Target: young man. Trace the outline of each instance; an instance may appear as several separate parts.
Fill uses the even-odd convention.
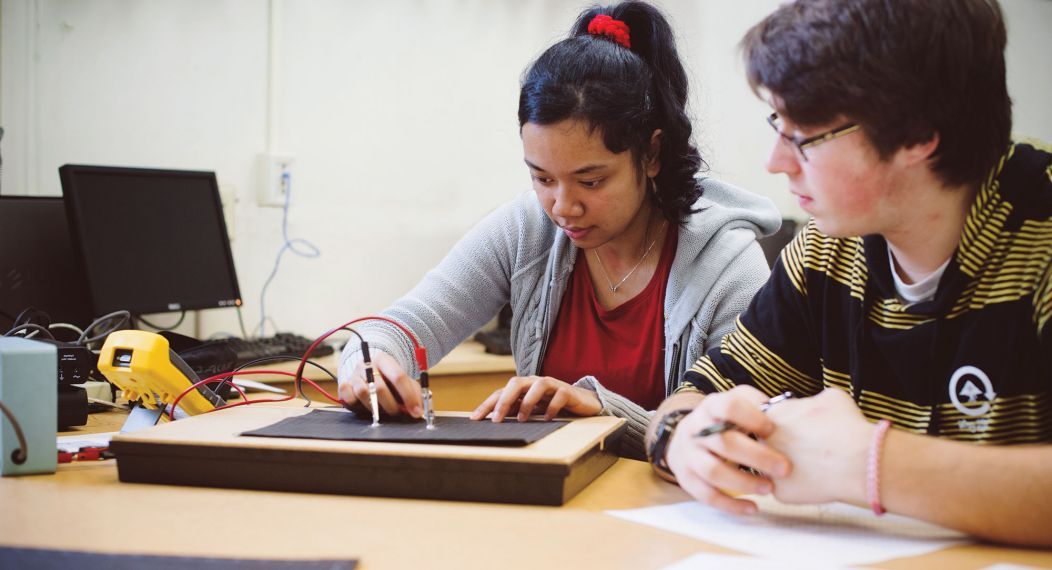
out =
[[[995,541],[1052,546],[1052,188],[1052,154],[1010,141],[1011,111],[1005,81],[1005,28],[997,0],[798,0],[779,9],[749,31],[742,43],[751,85],[776,111],[768,120],[778,134],[766,167],[787,176],[790,189],[813,220],[784,251],[771,277],[729,335],[686,373],[684,386],[658,409],[648,431],[648,448],[656,468],[701,501],[728,512],[753,513],[756,505],[733,494],[773,492],[780,500],[797,503],[848,502],[925,519]],[[770,407],[761,405],[786,390],[795,396]]]

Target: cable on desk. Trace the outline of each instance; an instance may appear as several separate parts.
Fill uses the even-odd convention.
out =
[[[50,323],[51,316],[46,312],[33,306],[29,306],[18,313],[18,314],[13,320],[12,326],[16,326],[25,323],[30,323],[46,325],[46,324]]]
[[[77,334],[78,336],[84,334],[84,330],[72,324],[68,323],[53,323],[48,326],[48,330],[62,329],[69,330]]]
[[[314,349],[322,342],[333,334],[341,330],[347,330],[353,324],[371,320],[378,320],[393,325],[403,333],[414,347],[414,352],[420,373],[421,388],[429,391],[428,380],[428,367],[426,349],[419,341],[414,333],[404,325],[388,317],[373,315],[354,319],[338,327],[332,329],[316,339],[308,348],[303,355],[294,380],[297,392],[302,395],[301,381],[307,380],[302,377],[305,365]],[[368,345],[361,335],[351,329],[361,340],[363,351],[363,360],[368,366]],[[367,365],[366,372],[368,377],[370,370]],[[340,404],[346,406],[345,402],[339,400]]]
[[[32,307],[28,307],[20,312],[13,320],[12,327],[3,336],[11,336],[20,331],[29,330],[34,331],[28,334],[23,333],[25,338],[34,338],[39,334],[44,334],[48,339],[57,341],[57,339],[51,331],[57,329],[68,329],[73,331],[78,335],[84,333],[81,329],[69,323],[51,323],[51,317],[45,311]]]
[[[350,325],[370,320],[377,320],[389,323],[403,332],[414,347],[417,364],[421,374],[420,380],[422,388],[428,388],[427,372],[428,368],[426,349],[409,329],[395,320],[381,316],[368,316],[355,319],[328,331],[316,339],[299,359],[299,365],[295,373],[273,370],[260,370],[248,371],[239,369],[252,364],[247,363],[235,371],[217,374],[194,383],[175,398],[169,411],[169,418],[174,420],[174,413],[178,403],[187,394],[199,386],[216,381],[229,382],[241,395],[244,401],[217,407],[209,411],[215,411],[245,405],[268,402],[284,402],[293,399],[297,395],[307,400],[307,407],[312,402],[303,391],[302,386],[304,382],[311,386],[332,402],[341,405],[346,405],[346,403],[330,394],[315,382],[302,376],[307,364],[319,367],[331,377],[335,377],[332,373],[310,360],[310,356],[317,346],[329,337],[339,331],[347,331],[357,336],[367,351],[367,344],[363,336]],[[270,374],[294,377],[295,393],[282,398],[248,400],[241,389],[232,381],[235,375],[253,375],[255,374]],[[258,363],[265,359],[259,359],[251,363]],[[265,357],[277,360],[280,357]]]
[[[21,465],[26,461],[28,454],[28,447],[21,427],[17,420],[9,408],[0,401],[0,409],[10,422],[14,428],[20,447],[11,453],[11,458],[14,463]]]
[[[246,368],[268,362],[283,361],[292,361],[299,362],[301,357],[287,356],[270,356],[268,357],[263,357],[244,363],[233,370],[233,372],[238,372]],[[308,361],[308,364],[322,371],[333,380],[337,380],[336,375],[323,366],[313,361]]]
[[[104,339],[111,333],[131,324],[132,320],[131,313],[126,310],[118,310],[102,316],[96,319],[88,326],[77,340],[75,344],[84,345],[89,345]],[[89,336],[93,330],[115,319],[121,319],[107,330],[103,333],[92,337]]]
[[[184,321],[188,312],[184,309],[175,323],[166,327],[161,327],[152,323],[141,316],[135,317],[136,320],[158,331],[172,331],[179,327]]]
[[[91,397],[88,397],[87,400],[89,404],[95,404],[119,410],[126,411],[130,410],[128,406],[119,404],[105,400]]]
[[[174,412],[179,401],[187,394],[204,384],[218,381],[231,375],[231,372],[224,372],[209,377],[194,383],[175,398],[168,413],[169,419],[174,420]],[[250,400],[245,397],[243,391],[235,384],[231,385],[241,394],[244,401],[218,406],[206,413],[239,406],[261,403],[285,402],[293,399],[295,395],[291,394],[282,398],[270,399],[256,399]],[[295,377],[294,373],[275,370],[255,370],[251,371],[241,371],[236,375],[254,375],[263,374]],[[313,381],[308,379],[302,380],[313,387],[334,403],[343,404],[340,400],[334,397]]]
[[[227,384],[236,385],[233,381],[234,374],[241,371],[246,368],[260,364],[279,361],[300,361],[300,357],[286,356],[271,356],[267,357],[263,357],[252,360],[241,365],[236,368],[217,386],[216,390],[220,389],[223,384]],[[321,370],[333,380],[337,380],[337,377],[328,369],[313,361],[308,361],[309,364]],[[304,393],[300,393],[301,397],[308,400],[308,407],[311,401]]]
[[[32,333],[24,334],[24,338],[30,339],[34,337],[37,333],[41,333],[51,340],[55,340],[54,336],[46,327],[32,323],[24,323],[15,326],[5,333],[4,336],[16,336],[18,332],[25,330],[32,330]]]
[[[310,346],[301,358],[295,358],[295,360],[301,360],[316,366],[319,366],[308,359],[310,354],[318,344],[332,334],[341,330],[350,332],[358,337],[362,347],[365,362],[369,363],[368,352],[368,346],[363,336],[347,324],[328,332],[313,343]],[[296,392],[299,396],[307,401],[306,407],[310,407],[312,401],[302,389],[301,383],[297,380],[293,382]],[[302,378],[300,374],[303,368],[302,363],[297,372],[297,379]],[[329,371],[322,368],[335,380],[335,376]]]

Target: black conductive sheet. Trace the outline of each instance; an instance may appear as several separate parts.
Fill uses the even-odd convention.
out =
[[[371,419],[346,412],[314,410],[307,414],[282,420],[274,424],[259,429],[243,432],[241,436],[366,441],[498,446],[525,446],[538,440],[564,426],[568,422],[557,420],[548,422],[537,420],[518,422],[513,418],[500,423],[494,423],[488,419],[477,421],[464,417],[439,416],[435,418],[435,428],[428,431],[423,420],[410,420],[395,418],[382,419],[380,426],[373,427]]]

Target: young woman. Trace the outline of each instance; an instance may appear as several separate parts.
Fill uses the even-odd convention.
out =
[[[613,414],[629,420],[623,455],[644,458],[642,442],[650,411],[675,389],[686,366],[733,329],[735,318],[748,304],[769,273],[756,237],[777,230],[780,217],[770,201],[698,174],[704,163],[691,141],[692,127],[686,111],[688,85],[669,24],[659,11],[643,2],[626,2],[610,7],[589,9],[580,15],[569,36],[544,52],[527,71],[522,82],[518,112],[525,159],[534,189],[497,209],[476,226],[419,285],[383,313],[415,332],[435,362],[493,317],[509,300],[512,306],[511,343],[518,375],[476,408],[473,418],[500,421],[514,413],[521,422],[536,411],[550,418],[561,411],[577,415]],[[411,343],[393,326],[377,324],[359,328],[371,343],[373,362],[386,381],[377,383],[379,402],[386,413],[422,414]],[[340,359],[340,397],[350,405],[369,398],[357,343],[350,343]]]

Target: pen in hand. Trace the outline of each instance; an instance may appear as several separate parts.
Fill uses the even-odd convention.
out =
[[[702,438],[732,430],[737,428],[737,425],[729,421],[721,421],[706,427],[702,429],[693,436],[696,438]],[[784,401],[793,397],[792,392],[788,391],[773,397],[759,407],[760,411],[765,413],[772,406],[780,402]]]

